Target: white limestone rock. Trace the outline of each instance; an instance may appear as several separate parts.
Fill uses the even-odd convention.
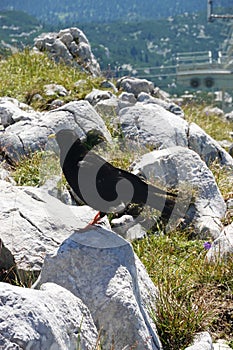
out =
[[[50,56],[57,62],[63,61],[67,64],[71,64],[75,66],[81,66],[85,70],[89,72],[94,76],[100,76],[100,67],[98,63],[91,50],[90,44],[86,36],[80,29],[75,27],[71,27],[62,30],[57,33],[43,33],[38,37],[34,39],[34,51],[44,52],[46,50]]]
[[[0,282],[0,302],[1,306],[0,311],[0,347],[3,349],[22,349],[45,350],[75,350],[79,348],[83,350],[93,350],[97,342],[98,334],[89,311],[81,300],[65,289],[55,284],[51,283],[44,284],[40,290],[36,290],[15,286]]]
[[[220,257],[222,258],[233,254],[233,223],[231,223],[231,224],[225,227],[224,228],[221,233],[219,237],[215,239],[211,246],[212,247],[208,250],[207,257],[210,260],[214,259],[218,259]]]
[[[217,186],[213,175],[206,165],[195,152],[184,147],[177,146],[158,151],[154,151],[143,155],[140,161],[135,164],[134,169],[134,174],[143,174],[148,180],[157,182],[166,187],[179,189],[178,195],[176,200],[177,202],[172,214],[171,221],[184,217],[189,221],[194,220],[195,225],[200,234],[204,237],[210,235],[214,238],[218,237],[222,228],[221,220],[224,216],[226,211],[226,205],[222,196]],[[184,193],[187,197],[183,197]]]
[[[95,323],[103,336],[102,341],[103,350],[110,350],[113,340],[115,349],[126,349],[132,347],[138,350],[144,349],[149,350],[161,349],[161,345],[153,322],[150,315],[150,311],[155,309],[155,303],[157,296],[157,290],[149,278],[144,268],[133,252],[131,245],[126,241],[114,233],[99,226],[84,230],[79,230],[65,241],[54,255],[46,258],[40,277],[35,286],[37,288],[46,281],[55,282],[67,289],[80,298],[89,309]]]
[[[30,119],[25,120],[21,120],[9,126],[2,132],[0,140],[0,149],[9,160],[13,161],[19,161],[24,156],[41,149],[47,148],[51,145],[52,149],[58,149],[56,142],[48,139],[49,135],[63,128],[65,129],[69,128],[75,130],[77,134],[81,139],[85,139],[88,132],[93,131],[102,135],[108,142],[112,139],[103,120],[91,105],[86,101],[75,101],[66,104],[49,112],[39,113],[36,114],[36,118],[32,116]]]
[[[139,141],[143,145],[152,145],[156,148],[165,148],[180,145],[178,146],[188,147],[187,133],[188,129],[188,123],[181,118],[166,110],[162,107],[156,104],[147,104],[137,103],[136,105],[126,108],[120,110],[119,115],[119,119],[122,129],[123,134],[128,138]]]
[[[189,143],[189,148],[193,150],[200,155],[200,156],[208,165],[212,161],[217,159],[222,165],[229,166],[233,168],[233,158],[220,146],[218,142],[211,137],[202,129],[195,123],[191,123],[189,127],[188,139]]]
[[[122,90],[129,93],[132,93],[137,97],[141,92],[152,93],[154,89],[154,83],[145,79],[141,79],[133,77],[123,77],[119,79],[118,80],[116,86],[119,89],[117,90]]]
[[[53,95],[62,96],[66,96],[68,95],[68,91],[64,88],[64,86],[57,84],[48,84],[44,86],[45,92],[46,95],[49,96],[55,96]]]
[[[87,100],[90,104],[94,106],[95,105],[99,102],[105,100],[111,99],[113,97],[113,93],[110,91],[96,89],[94,88],[90,93],[85,96],[85,100]]]
[[[42,265],[46,254],[50,254],[54,253],[64,239],[66,239],[76,229],[85,227],[95,215],[96,211],[86,206],[79,206],[65,205],[59,200],[48,194],[46,190],[32,187],[17,187],[5,181],[0,181],[0,200],[1,204],[0,213],[0,236],[5,246],[11,253],[19,270],[27,271],[29,270],[40,271]]]
[[[196,335],[194,338],[193,344],[185,349],[186,350],[213,350],[213,345],[211,337],[209,333],[207,332],[201,332],[197,334]]]
[[[176,104],[170,101],[165,101],[159,98],[154,97],[149,94],[143,92],[139,94],[137,98],[137,101],[145,104],[149,103],[154,104],[156,104],[162,107],[168,111],[177,115],[180,117],[184,118],[184,113],[182,109]]]

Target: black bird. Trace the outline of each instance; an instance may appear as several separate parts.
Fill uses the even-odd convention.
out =
[[[168,192],[147,183],[137,176],[131,173],[113,166],[91,150],[92,147],[87,139],[86,144],[82,142],[74,131],[69,129],[64,129],[57,132],[55,136],[60,150],[60,164],[67,182],[75,193],[84,203],[99,211],[91,223],[92,224],[98,223],[96,222],[107,213],[117,213],[124,210],[128,205],[133,204],[141,206],[148,205],[153,208],[159,210],[162,218],[168,220],[174,207],[175,203],[176,194]],[[102,139],[99,135],[95,135],[95,143],[99,143]]]

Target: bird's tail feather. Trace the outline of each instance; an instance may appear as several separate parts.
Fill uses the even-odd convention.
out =
[[[149,185],[148,190],[147,204],[153,208],[159,210],[161,213],[161,219],[164,221],[168,221],[171,216],[176,203],[176,199],[177,195],[176,193],[166,191],[158,189],[157,187],[150,186]]]

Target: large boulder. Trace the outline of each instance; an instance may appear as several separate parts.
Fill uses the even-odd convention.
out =
[[[76,206],[66,205],[59,200],[48,194],[46,190],[32,187],[17,187],[6,181],[0,181],[0,200],[1,204],[0,213],[0,236],[5,248],[9,250],[8,260],[10,265],[13,260],[19,271],[18,272],[32,270],[39,273],[46,254],[52,254],[65,239],[76,229],[85,227],[97,212],[86,206]],[[2,269],[5,262],[0,260]]]
[[[54,282],[67,289],[83,301],[90,311],[94,321],[102,335],[101,342],[104,349],[109,350],[114,345],[114,349],[128,349],[132,347],[136,350],[157,350],[162,348],[157,334],[155,325],[151,318],[151,312],[155,312],[155,304],[157,296],[157,290],[150,279],[143,266],[135,255],[130,244],[113,232],[100,227],[91,227],[90,229],[80,230],[68,238],[54,255],[47,257],[43,266],[40,277],[35,286],[37,288],[47,281]]]
[[[221,220],[224,216],[226,211],[226,205],[215,181],[213,174],[197,154],[193,151],[187,148],[178,146],[158,151],[154,151],[143,155],[140,161],[135,164],[134,169],[134,174],[143,174],[149,180],[159,183],[163,186],[170,188],[178,188],[180,192],[178,193],[177,204],[174,209],[171,219],[175,221],[180,219],[183,214],[188,222],[193,220],[195,226],[199,233],[204,237],[211,235],[213,238],[217,238],[220,234],[222,227]],[[186,199],[183,198],[184,191],[186,194]]]
[[[123,134],[128,138],[136,141],[143,145],[152,147],[156,149],[162,149],[175,146],[180,146],[189,148],[196,152],[208,165],[212,160],[218,160],[222,166],[223,165],[233,167],[233,159],[221,146],[202,129],[198,125],[194,123],[189,124],[186,120],[182,119],[180,116],[170,112],[160,105],[154,102],[148,102],[146,103],[137,103],[133,106],[124,108],[119,111],[119,120]]]
[[[98,334],[89,311],[81,300],[65,289],[55,284],[49,283],[42,286],[40,291],[16,286],[0,282],[0,302],[1,306],[0,311],[0,345],[1,349],[23,349],[44,350],[65,349],[74,350],[78,349],[87,350],[93,350],[98,341]]]
[[[35,44],[34,50],[41,52],[47,51],[50,57],[51,57],[57,62],[64,62],[68,64],[72,64],[77,66],[81,66],[85,70],[86,70],[95,76],[100,76],[100,69],[99,65],[92,52],[90,44],[84,33],[78,28],[73,27],[71,28],[64,29],[56,33],[44,33],[35,39]]]
[[[174,146],[178,146],[188,147],[187,133],[188,131],[188,123],[181,118],[176,116],[159,105],[152,103],[148,104],[138,103],[136,105],[119,110],[119,120],[121,125],[122,131],[126,138],[132,139],[137,141],[144,145],[150,145],[156,148],[165,148]]]
[[[200,155],[201,158],[208,164],[215,160],[219,160],[222,165],[233,167],[233,160],[231,156],[220,146],[218,142],[211,137],[201,128],[195,123],[191,123],[189,126],[189,135],[188,133],[189,148],[193,150]]]
[[[103,120],[91,105],[86,101],[74,101],[67,104],[52,111],[43,113],[35,112],[23,112],[20,107],[15,107],[10,101],[7,105],[8,116],[11,110],[11,117],[13,121],[15,115],[24,115],[18,122],[14,122],[1,132],[0,147],[0,153],[3,153],[7,159],[13,162],[20,160],[24,156],[38,150],[44,149],[49,142],[48,135],[63,128],[67,128],[74,129],[80,138],[84,139],[89,131],[96,132],[102,135],[108,142],[112,139]]]

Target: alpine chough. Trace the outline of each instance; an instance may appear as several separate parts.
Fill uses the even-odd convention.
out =
[[[101,157],[92,151],[87,145],[87,143],[81,142],[75,131],[68,129],[62,129],[55,134],[56,140],[60,149],[60,164],[67,182],[78,197],[83,203],[97,210],[98,213],[90,224],[94,224],[107,213],[117,213],[121,211],[131,204],[139,205],[141,207],[148,205],[152,208],[159,210],[162,218],[168,221],[174,207],[176,198],[176,194],[166,191],[147,183],[138,176],[129,172],[113,166]]]

